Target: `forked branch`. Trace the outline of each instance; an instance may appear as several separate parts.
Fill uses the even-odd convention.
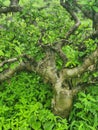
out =
[[[3,67],[4,64],[12,63],[16,63],[14,62],[18,61],[18,65],[13,69],[12,70],[9,66],[9,69],[5,70],[4,71],[0,73],[0,82],[1,82],[11,77],[12,77],[13,74],[19,71],[25,70],[26,71],[35,72],[42,76],[45,80],[43,81],[48,82],[54,83],[56,81],[57,75],[56,70],[57,72],[56,68],[55,59],[54,51],[53,53],[50,49],[48,50],[47,51],[46,56],[43,58],[45,59],[43,59],[38,62],[36,62],[34,58],[28,55],[25,55],[21,56],[22,62],[19,62],[19,56],[18,58],[14,58],[6,60],[0,63],[0,67]]]
[[[92,54],[91,53],[87,59],[86,57],[82,65],[78,67],[76,67],[72,69],[62,69],[61,74],[62,76],[63,74],[63,78],[69,78],[76,77],[80,77],[80,75],[88,69],[88,67],[94,64],[98,61],[98,47]]]
[[[60,2],[61,6],[65,8],[75,22],[75,26],[74,24],[68,32],[67,31],[66,37],[66,41],[70,36],[71,35],[77,30],[77,29],[81,23],[74,11],[72,10],[70,5],[68,1],[64,2],[64,0],[60,0]]]

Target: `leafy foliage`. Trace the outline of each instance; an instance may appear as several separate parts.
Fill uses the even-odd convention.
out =
[[[41,129],[48,130],[63,130],[68,128],[67,121],[66,119],[62,119],[59,117],[54,116],[52,112],[49,110],[51,105],[51,99],[52,97],[51,88],[49,85],[43,84],[42,80],[38,75],[34,74],[30,74],[23,72],[10,79],[12,80],[7,81],[1,85],[0,92],[0,129],[8,130],[11,129],[17,130],[18,129],[23,130],[21,129],[28,130],[32,130],[30,129],[39,130],[43,130]]]
[[[70,130],[77,130],[75,129],[81,130],[85,130],[83,129],[90,130],[96,130],[98,127],[98,106],[97,108],[98,100],[98,85],[96,86],[91,86],[88,90],[87,92],[90,92],[90,94],[85,93],[81,92],[78,94],[78,98],[76,100],[78,101],[74,104],[74,108],[71,114],[70,119],[71,124],[70,125]]]
[[[79,93],[79,94],[68,121],[59,117],[53,115],[51,111],[51,101],[53,93],[51,91],[51,85],[44,84],[41,78],[36,73],[32,74],[24,72],[16,75],[11,79],[1,84],[0,89],[0,130],[4,129],[5,130],[18,130],[16,129],[23,130],[33,130],[31,129],[38,130],[69,130],[67,129],[74,130],[94,130],[98,129],[98,106],[97,108],[98,100],[98,86],[93,86],[87,91],[91,94],[83,93]],[[42,59],[44,55],[43,51],[40,47],[36,46],[39,41],[42,34],[43,34],[42,39],[41,38],[43,44],[51,44],[60,39],[65,37],[65,34],[74,23],[70,18],[68,13],[58,4],[58,1],[54,1],[52,5],[48,8],[44,9],[40,11],[37,9],[41,6],[45,5],[42,0],[37,2],[41,3],[39,4],[34,0],[30,0],[28,4],[24,2],[28,1],[21,0],[21,4],[25,5],[25,7],[21,13],[10,14],[6,15],[0,15],[0,25],[3,25],[0,29],[0,62],[5,59],[20,55],[24,53],[29,54],[34,57],[38,60]],[[81,64],[81,59],[85,54],[89,55],[93,51],[96,49],[95,41],[90,39],[83,43],[86,47],[86,50],[78,51],[77,45],[80,46],[83,39],[86,34],[91,30],[91,26],[88,24],[92,21],[87,21],[81,18],[83,22],[77,31],[75,32],[76,36],[72,35],[68,40],[73,43],[71,46],[67,45],[63,48],[63,52],[67,54],[66,55],[68,59],[64,66],[65,67],[70,67],[72,68],[76,66]],[[89,9],[93,8],[97,13],[97,5],[94,4],[94,0],[89,2],[88,0],[78,1]],[[98,76],[98,72],[93,72],[91,76],[88,76],[91,74],[86,72],[80,80],[84,82],[88,81],[89,77],[93,76],[97,78]],[[62,60],[57,56],[57,68],[61,70],[62,64]],[[8,1],[0,0],[0,6],[9,4]],[[10,66],[6,65],[2,67],[4,68],[0,68],[0,72],[4,70]],[[14,67],[17,63],[11,66],[9,67]],[[72,3],[72,0],[69,1]]]
[[[16,130],[18,129],[23,130],[21,129],[28,130],[32,130],[30,129],[39,130],[64,130],[68,130],[68,127],[71,130],[77,130],[75,129],[82,130],[86,129],[89,130],[96,130],[98,126],[98,106],[97,108],[98,100],[98,86],[91,86],[86,93],[81,92],[82,93],[79,93],[77,98],[75,102],[76,102],[74,106],[73,105],[73,110],[70,116],[68,121],[57,116],[54,116],[52,112],[50,111],[51,107],[51,100],[52,96],[51,89],[50,85],[44,84],[39,76],[35,74],[25,73],[27,72],[23,72],[19,74],[18,74],[11,79],[1,84],[0,91],[0,129],[4,129],[7,130],[12,129]],[[90,92],[90,94],[86,94],[89,92]]]

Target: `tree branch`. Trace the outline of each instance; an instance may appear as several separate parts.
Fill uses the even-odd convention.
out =
[[[77,0],[74,0],[74,6],[77,6],[82,12],[86,17],[92,19],[93,17],[93,11],[91,10],[86,9],[85,11],[84,6],[83,4],[83,6],[77,3]]]
[[[19,60],[19,58],[26,57],[26,54],[22,54],[24,55],[21,55],[15,58],[7,59],[4,61],[0,63],[0,67],[4,67],[3,66],[8,63],[12,63]]]
[[[10,0],[10,4],[11,8],[13,6],[18,6],[20,0]]]
[[[80,76],[83,72],[87,71],[88,67],[94,64],[98,61],[98,48],[87,58],[86,58],[81,66],[71,69],[62,69],[61,74],[62,76],[63,74],[63,78],[69,78],[76,77],[80,77]]]
[[[18,66],[13,69],[9,69],[1,73],[0,74],[0,82],[1,82],[11,77],[12,77],[12,76],[14,73],[22,70],[25,69],[25,65],[22,61]]]
[[[70,14],[72,18],[75,22],[75,23],[70,29],[67,33],[65,37],[65,39],[61,39],[61,41],[60,42],[56,42],[56,44],[54,43],[52,48],[53,48],[54,51],[57,52],[57,53],[61,58],[63,61],[64,62],[67,60],[66,55],[63,53],[62,48],[62,47],[66,45],[67,42],[68,44],[68,40],[71,35],[75,32],[81,23],[80,22],[80,21],[75,13],[71,8],[69,3],[67,2],[69,1],[64,2],[64,0],[60,0],[60,3],[62,7],[66,9],[69,14]]]
[[[50,51],[51,50],[58,54],[59,57],[60,55],[60,57],[64,63],[65,63],[65,62],[67,59],[66,55],[64,54],[61,48],[59,48],[59,44],[62,43],[69,42],[64,39],[61,40],[54,43],[52,44],[54,45],[49,44],[45,45],[41,43],[41,39],[40,41],[37,45],[43,48],[46,53],[48,48],[49,49],[50,47]]]
[[[53,51],[53,49],[52,51],[49,47],[48,50],[46,52],[44,59],[43,59],[38,62],[36,62],[34,58],[30,56],[25,54],[22,56],[21,57],[23,61],[24,62],[19,63],[19,65],[13,69],[10,68],[0,73],[0,82],[1,82],[11,77],[12,77],[12,75],[16,72],[24,70],[32,72],[32,71],[37,73],[41,75],[44,79],[45,82],[50,82],[54,84],[56,81],[57,77],[57,73],[55,59],[55,55]],[[18,58],[14,58],[6,60],[1,63],[0,62],[0,67],[1,67],[5,64],[10,63],[14,63],[12,62],[18,61],[19,57]]]
[[[74,21],[75,21],[75,25],[71,27],[71,28],[66,35],[66,41],[70,36],[70,35],[74,33],[77,29],[81,23],[80,22],[80,21],[74,11],[72,10],[70,5],[68,1],[64,2],[64,0],[60,0],[60,2],[61,6],[65,8],[71,16]]]
[[[22,8],[19,6],[19,0],[10,0],[10,4],[9,7],[4,7],[0,8],[0,15],[2,13],[15,12],[21,11]]]
[[[3,67],[4,64],[11,63],[15,62],[19,60],[19,58],[25,58],[22,60],[26,60],[23,62],[19,63],[19,65],[13,69],[10,68],[0,73],[0,82],[1,82],[11,77],[12,77],[12,76],[14,73],[25,69],[26,71],[26,69],[28,66],[27,67],[28,64],[27,63],[31,64],[33,62],[33,68],[37,65],[36,61],[34,61],[35,60],[31,57],[25,54],[21,55],[16,58],[12,58],[4,61],[0,63],[0,67]]]
[[[8,7],[4,7],[0,8],[0,14],[5,13],[5,14],[11,12],[18,12],[22,11],[23,8],[19,6],[19,1],[21,0],[10,0],[10,5]],[[50,5],[50,3],[48,3],[44,6],[37,9],[40,11],[44,9],[49,7]]]
[[[90,33],[90,34],[83,38],[81,42],[79,43],[78,48],[79,51],[83,51],[86,50],[86,47],[84,43],[86,40],[91,39],[97,38],[98,34],[98,30],[95,31]],[[98,46],[98,45],[97,44],[97,46]]]
[[[4,7],[0,8],[0,14],[5,13],[5,14],[11,12],[20,12],[22,9],[22,7],[18,6],[12,6],[10,7]]]
[[[98,34],[98,30],[95,31],[91,33],[82,40],[82,42],[87,40],[91,38],[92,40],[94,36],[95,37],[97,38]]]
[[[13,59],[9,59],[4,61],[0,63],[0,67],[2,67],[7,63],[12,63],[18,60],[17,58],[11,58]]]
[[[67,59],[66,56],[63,52],[62,49],[63,45],[64,47],[67,42],[68,44],[68,39],[70,36],[71,35],[75,32],[81,23],[80,22],[80,21],[75,13],[71,8],[69,3],[67,2],[69,1],[64,2],[64,0],[60,0],[60,2],[61,6],[67,10],[67,11],[71,16],[75,22],[75,23],[67,33],[65,39],[63,39],[59,42],[54,43],[52,47],[53,50],[60,56],[64,63]]]

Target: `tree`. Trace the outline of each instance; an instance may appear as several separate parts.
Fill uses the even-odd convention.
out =
[[[46,2],[43,6],[37,8],[37,13],[32,11],[32,4],[26,8],[19,5],[19,0],[10,0],[9,6],[2,6],[0,9],[1,18],[5,13],[6,21],[6,25],[1,24],[1,31],[0,35],[1,35],[3,39],[4,34],[9,28],[11,33],[11,34],[7,32],[8,37],[3,40],[2,42],[8,38],[9,44],[4,46],[5,51],[11,47],[11,42],[13,42],[12,47],[17,53],[15,54],[12,53],[8,55],[4,51],[2,45],[0,53],[1,57],[0,58],[1,61],[0,66],[1,70],[0,77],[0,82],[4,81],[11,77],[17,72],[24,71],[28,71],[37,73],[42,76],[45,83],[50,83],[52,87],[54,93],[52,103],[52,107],[53,113],[62,117],[68,117],[72,108],[73,101],[74,97],[78,92],[83,90],[87,85],[93,84],[97,82],[97,76],[90,76],[91,73],[96,73],[98,70],[97,62],[98,64],[98,49],[97,45],[98,27],[97,19],[98,21],[98,12],[97,5],[97,1],[92,1],[88,4],[88,0],[82,2],[80,1],[73,0],[66,1],[68,0],[60,0],[61,7],[57,7],[63,11],[67,16],[66,16],[70,21],[69,26],[65,25],[62,27],[60,27],[62,33],[56,36],[54,35],[55,31],[54,30],[53,37],[49,36],[49,31],[48,33],[49,28],[45,28],[43,24],[39,25],[38,17],[40,17],[40,12],[43,13],[43,10],[51,8],[51,3]],[[88,33],[85,37],[81,35],[86,31],[79,28],[82,22],[84,17],[85,14],[85,20],[90,19],[94,25],[89,27]],[[24,32],[19,33],[17,27],[22,26]],[[21,20],[21,24],[15,21],[14,16]],[[21,44],[19,43],[24,42],[25,37],[26,39],[27,45]],[[52,12],[55,18],[55,12],[50,11],[50,16],[51,18]],[[31,46],[31,42],[33,42],[33,49],[29,50]],[[29,35],[26,31],[26,27],[29,29]],[[32,25],[34,30],[36,28],[35,32],[32,32]],[[87,75],[85,82],[83,78]],[[17,57],[13,58],[14,55],[18,55]],[[45,17],[41,18],[43,21]],[[81,16],[79,15],[81,10]],[[14,12],[20,12],[15,14]],[[33,37],[30,40],[29,37]],[[53,31],[55,27],[51,30]],[[22,42],[19,42],[19,38],[20,40]],[[88,50],[87,46],[90,48]],[[91,43],[91,46],[88,44]],[[4,66],[7,65],[7,68]],[[21,52],[21,48],[23,49]],[[81,19],[80,21],[79,16]],[[16,34],[18,37],[17,39]],[[70,51],[72,54],[71,56]],[[30,10],[28,10],[31,9],[31,13]],[[74,20],[74,25],[73,23]],[[56,6],[56,2],[55,5]]]

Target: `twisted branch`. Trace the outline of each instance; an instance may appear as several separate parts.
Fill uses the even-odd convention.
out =
[[[25,65],[22,61],[20,64],[19,62],[19,65],[13,69],[9,69],[1,73],[0,74],[0,82],[1,82],[11,77],[12,77],[12,76],[14,73],[25,69]]]
[[[86,57],[82,65],[78,67],[76,67],[72,69],[62,69],[61,74],[62,76],[63,74],[63,78],[67,78],[70,77],[68,78],[76,77],[80,77],[80,75],[88,69],[88,67],[94,64],[98,61],[98,48],[90,55],[89,56],[87,59]]]
[[[64,0],[60,0],[60,3],[62,7],[66,9],[69,14],[70,14],[72,18],[75,22],[75,26],[74,24],[68,32],[67,31],[66,37],[66,41],[70,36],[71,35],[77,30],[77,29],[81,23],[74,11],[72,10],[70,5],[68,1],[64,2]]]

